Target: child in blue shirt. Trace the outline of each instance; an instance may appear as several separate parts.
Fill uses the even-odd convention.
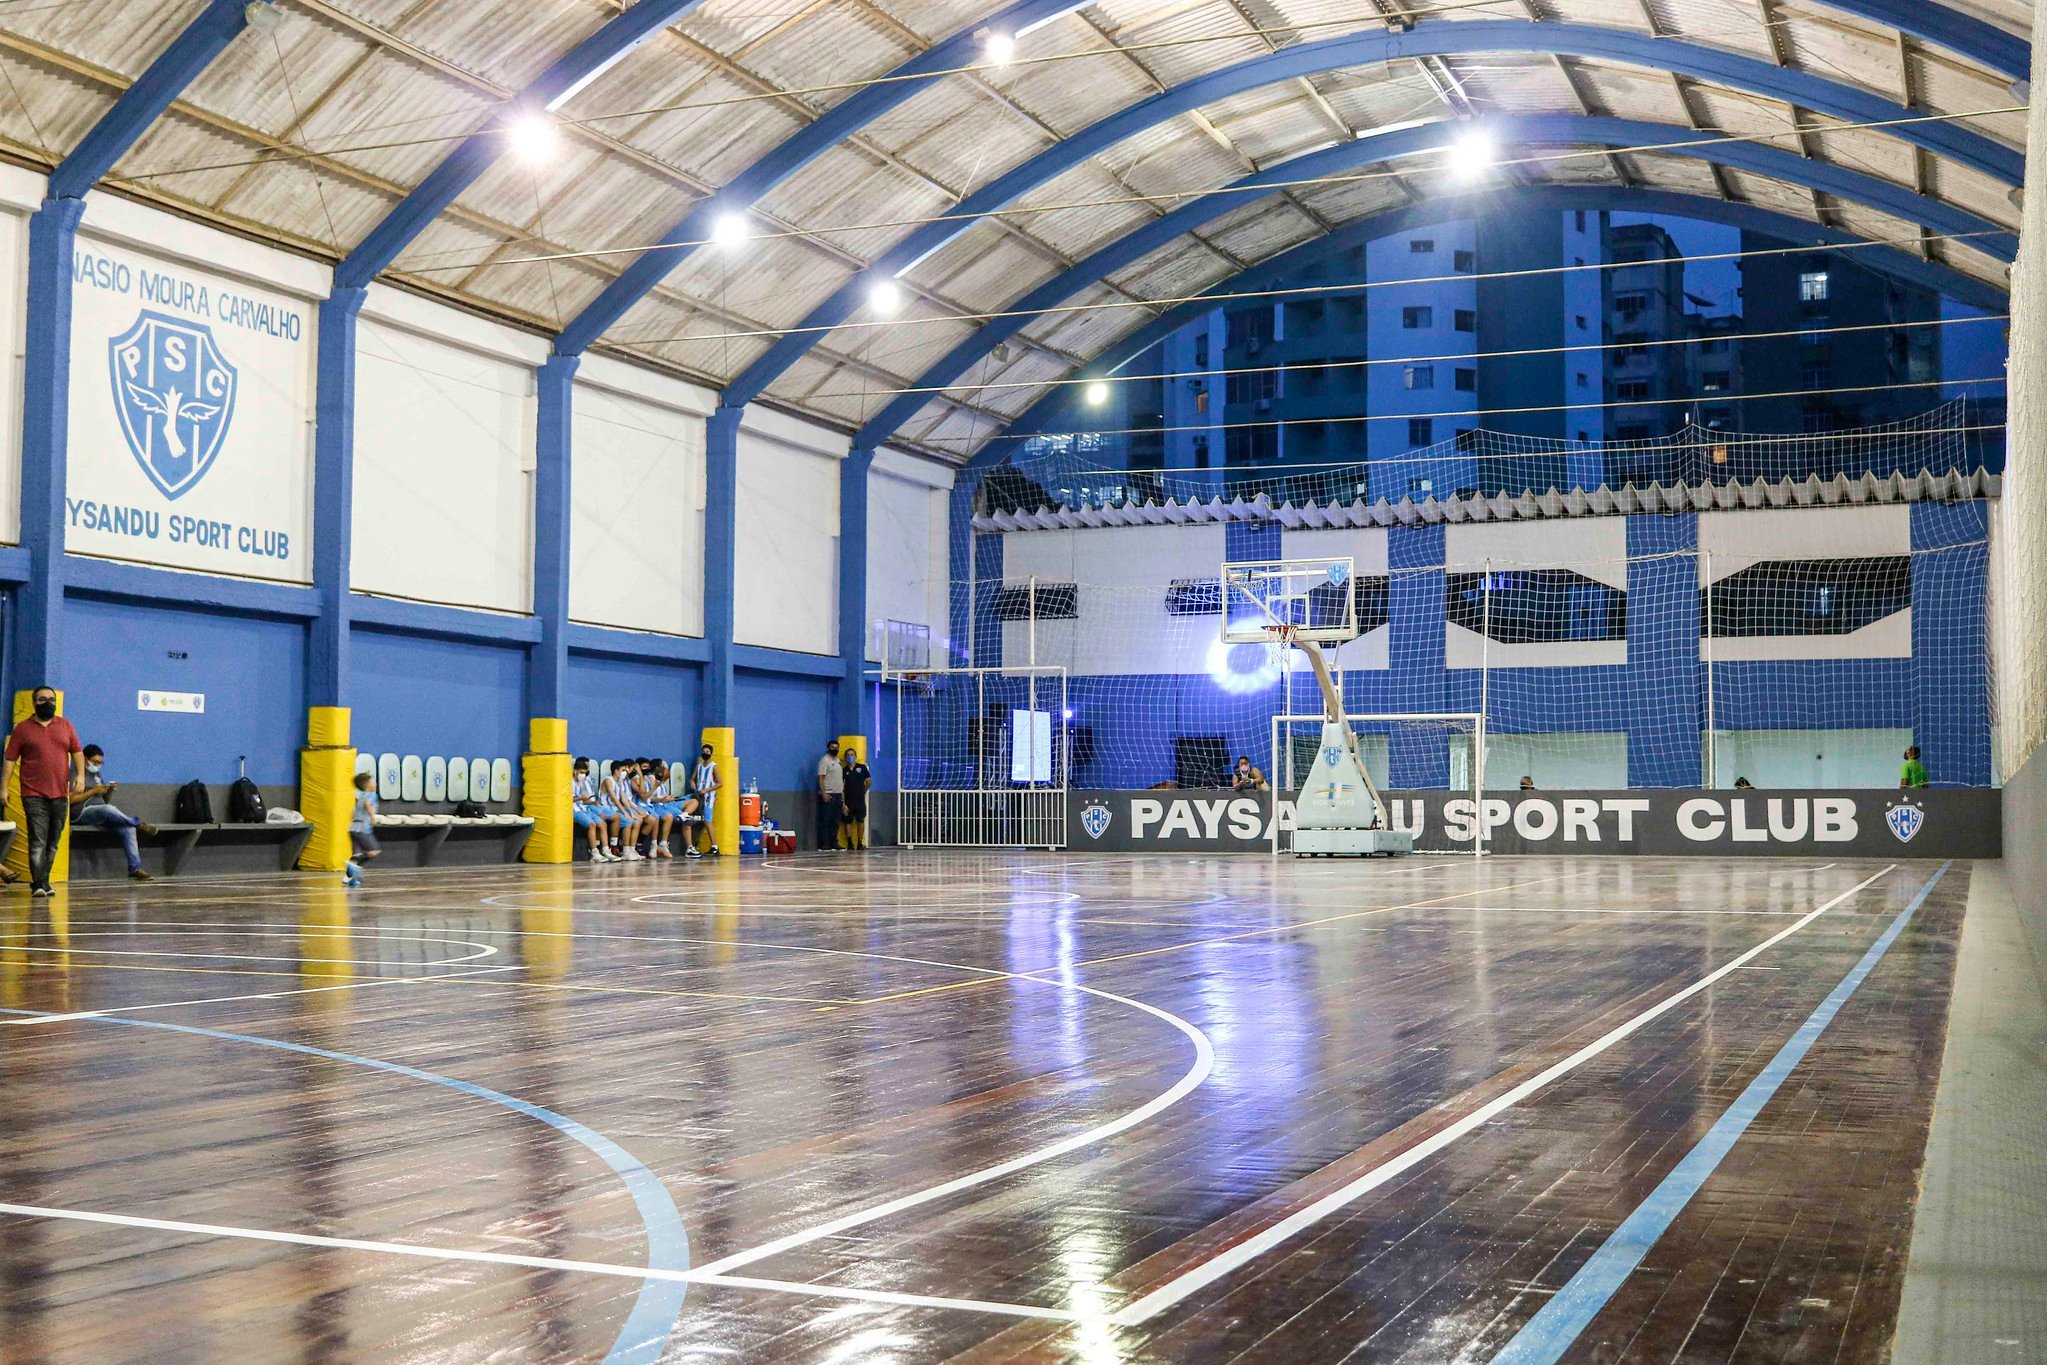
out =
[[[373,773],[363,772],[355,775],[354,784],[356,791],[349,829],[349,834],[354,855],[345,865],[345,886],[356,887],[362,884],[360,863],[378,857],[381,850],[374,833],[374,826],[378,805],[375,793],[375,781]]]

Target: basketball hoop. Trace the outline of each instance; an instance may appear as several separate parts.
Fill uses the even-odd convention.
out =
[[[1289,656],[1294,647],[1298,626],[1288,623],[1278,623],[1271,626],[1269,638],[1264,642],[1268,668],[1284,675],[1289,666]]]

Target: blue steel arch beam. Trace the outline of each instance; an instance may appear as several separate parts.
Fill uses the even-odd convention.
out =
[[[15,684],[56,682],[59,662],[64,575],[63,499],[67,480],[73,254],[87,193],[124,157],[190,85],[272,0],[211,0],[93,126],[49,176],[45,200],[31,220],[26,298],[26,354],[23,376],[21,541],[30,561],[30,580],[19,593],[16,647],[9,662]]]
[[[1999,313],[2009,305],[2005,291],[1952,268],[1891,247],[1871,247],[1856,234],[1769,209],[1676,191],[1582,186],[1539,186],[1473,193],[1397,207],[1347,223],[1334,232],[1299,245],[1212,286],[1200,297],[1173,307],[1104,350],[1090,369],[1109,375],[1190,322],[1218,306],[1217,295],[1271,288],[1325,254],[1363,245],[1383,236],[1494,212],[1620,211],[1682,217],[1753,231],[1792,242],[1828,246],[1861,246],[1856,259],[1867,267],[1946,294],[1971,307]],[[1071,408],[1071,385],[1048,392],[966,462],[969,469],[991,464],[1029,437],[1047,433]]]
[[[939,360],[915,382],[919,390],[953,383],[992,348],[1022,330],[1039,314],[1191,230],[1256,199],[1248,191],[1310,177],[1343,174],[1378,162],[1440,150],[1474,127],[1485,129],[1498,145],[1659,145],[1669,155],[1691,157],[1822,191],[1944,233],[1970,233],[1975,247],[2006,261],[2016,252],[2016,238],[1997,224],[1865,174],[1813,160],[1770,146],[1719,141],[1713,135],[1666,125],[1600,117],[1545,115],[1480,121],[1443,121],[1365,138],[1279,163],[1187,204],[1131,232],[1025,294]],[[855,435],[854,444],[866,449],[884,440],[931,399],[927,393],[899,394]]]
[[[1514,21],[1460,21],[1425,25],[1404,34],[1370,32],[1291,47],[1195,78],[1102,119],[998,177],[953,208],[945,221],[923,225],[881,256],[864,275],[848,282],[738,376],[726,391],[726,403],[743,403],[757,397],[829,330],[850,318],[863,303],[868,278],[900,274],[969,229],[977,218],[998,212],[1035,188],[1141,131],[1205,105],[1274,83],[1397,58],[1514,51],[1580,57],[1659,69],[1781,100],[1847,121],[1872,123],[1912,119],[1913,112],[1863,89],[1676,39],[1561,24]],[[2023,155],[1979,134],[1937,123],[1905,123],[1882,131],[2014,186],[2023,181]],[[622,313],[623,308],[593,318],[588,311],[564,333],[563,341],[584,348]]]
[[[505,124],[509,118],[554,111],[628,55],[699,4],[703,0],[637,0],[559,58],[499,110],[485,127],[462,141],[353,248],[334,271],[337,289],[362,288],[389,266],[412,241],[494,164],[506,150]]]

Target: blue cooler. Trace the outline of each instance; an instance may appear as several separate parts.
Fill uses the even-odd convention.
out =
[[[761,855],[764,851],[762,829],[757,825],[739,827],[739,851],[741,855]]]

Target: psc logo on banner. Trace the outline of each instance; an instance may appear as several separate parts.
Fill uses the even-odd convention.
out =
[[[109,341],[109,367],[116,410],[129,448],[145,474],[167,498],[175,500],[199,483],[218,455],[233,417],[238,371],[222,354],[210,327],[145,309],[127,331]]]

